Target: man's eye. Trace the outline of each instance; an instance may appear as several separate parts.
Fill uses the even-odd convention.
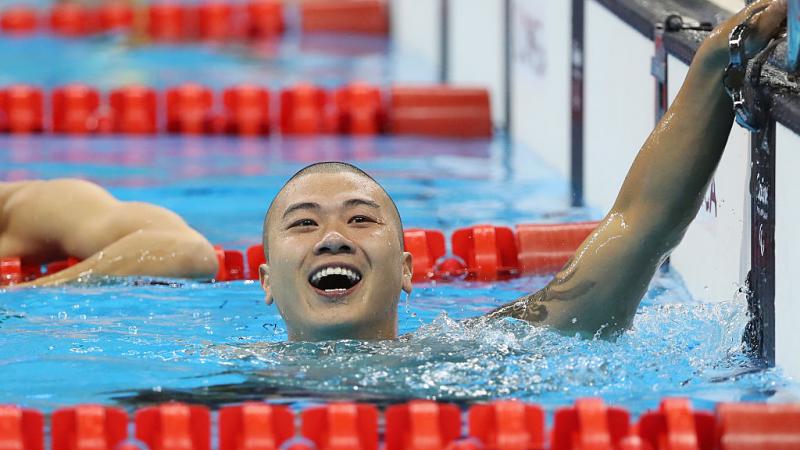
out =
[[[350,219],[350,223],[356,223],[356,224],[360,223],[375,222],[375,220],[365,216],[355,216]]]
[[[290,228],[297,227],[304,227],[315,226],[316,224],[315,220],[309,219],[302,219],[295,222],[290,225]]]

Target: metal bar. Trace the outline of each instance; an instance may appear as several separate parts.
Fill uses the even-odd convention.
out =
[[[751,319],[746,328],[743,338],[753,352],[771,366],[775,364],[775,242],[775,150],[776,122],[770,119],[760,132],[751,134],[751,176],[750,183],[751,205],[751,268],[748,278],[749,289],[748,304],[751,315]]]
[[[654,55],[651,61],[651,73],[655,79],[655,124],[657,125],[666,112],[668,105],[668,55],[664,43],[665,26],[662,22],[655,25],[654,36],[654,47],[655,45]]]
[[[444,84],[448,82],[449,78],[449,21],[449,0],[440,0],[440,72],[439,76],[440,82]]]
[[[512,17],[513,11],[512,12],[513,5],[512,0],[504,0],[504,50],[503,54],[504,76],[504,128],[507,140],[510,140],[512,136],[513,96],[513,52],[514,38]]]
[[[584,135],[583,131],[584,115],[584,0],[572,0],[571,73],[571,200],[572,206],[584,206],[584,172],[583,167],[584,152],[583,145]]]
[[[800,69],[800,0],[788,0],[788,11],[787,15],[788,35],[787,62],[787,67],[790,72],[797,73]]]

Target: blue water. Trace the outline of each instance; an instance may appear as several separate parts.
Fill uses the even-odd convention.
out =
[[[799,393],[798,387],[777,369],[764,369],[746,356],[740,339],[747,319],[744,295],[734,294],[715,303],[698,303],[686,292],[678,273],[665,273],[655,278],[630,330],[612,342],[565,336],[518,321],[463,322],[545,285],[547,277],[530,277],[499,283],[418,284],[400,306],[401,340],[378,342],[285,343],[286,331],[275,308],[266,306],[257,283],[247,282],[215,284],[177,280],[116,279],[48,289],[6,290],[0,296],[0,403],[16,403],[49,410],[81,402],[119,403],[128,407],[173,398],[216,405],[253,398],[267,398],[297,406],[332,398],[358,398],[382,403],[420,397],[466,402],[513,397],[543,404],[548,410],[571,402],[578,397],[597,395],[637,412],[656,405],[662,396],[688,396],[700,407],[710,408],[717,401],[760,400]],[[599,218],[598,211],[570,208],[566,182],[522,146],[504,142],[406,138],[362,138],[262,139],[155,137],[104,137],[88,138],[0,136],[0,180],[64,177],[82,177],[98,182],[122,199],[152,202],[174,210],[216,244],[240,249],[259,241],[261,221],[269,201],[292,172],[315,160],[344,160],[358,164],[384,184],[397,203],[406,226],[438,228],[447,232],[476,223],[556,222]],[[236,78],[260,79],[267,72],[278,86],[293,76],[311,76],[317,69],[334,80],[356,77],[380,83],[390,79],[392,64],[402,65],[383,51],[365,56],[334,56],[302,51],[287,60],[263,60],[206,48],[129,48],[112,41],[63,42],[40,36],[26,41],[0,39],[0,48],[31,46],[31,55],[48,54],[32,48],[42,44],[53,53],[54,67],[75,64],[83,46],[96,47],[76,71],[62,74],[28,62],[8,69],[2,77],[34,80],[50,86],[72,78],[111,85],[122,82],[123,71],[162,85],[189,77],[219,87]],[[112,76],[103,75],[105,64],[95,51],[118,55]]]
[[[543,286],[548,278],[536,277],[498,283],[419,284],[400,308],[400,329],[407,337],[389,342],[284,343],[286,330],[274,307],[265,306],[258,284],[250,282],[215,284],[180,281],[167,285],[148,285],[145,280],[112,280],[86,285],[4,292],[0,309],[0,385],[4,386],[0,400],[52,410],[60,405],[91,401],[132,406],[173,397],[216,405],[251,398],[270,398],[300,406],[323,399],[355,397],[383,403],[421,396],[467,402],[506,397],[522,398],[553,408],[581,396],[598,395],[639,412],[656,405],[662,395],[687,395],[706,408],[718,400],[767,399],[777,391],[796,392],[795,386],[775,369],[759,369],[743,352],[740,335],[747,320],[745,299],[732,297],[713,304],[693,302],[676,274],[662,274],[654,281],[631,329],[614,342],[567,337],[514,320],[468,326],[458,320],[474,317]],[[214,242],[236,249],[258,242],[265,206],[290,174],[316,157],[353,161],[377,177],[395,198],[406,226],[434,227],[447,231],[479,222],[510,224],[522,222],[580,220],[594,217],[591,211],[567,208],[566,183],[520,148],[510,151],[500,142],[384,138],[355,140],[342,138],[243,141],[229,138],[113,138],[91,139],[4,137],[0,141],[0,179],[78,176],[99,182],[121,198],[153,202],[174,209]],[[505,163],[516,157],[528,160],[526,166]]]

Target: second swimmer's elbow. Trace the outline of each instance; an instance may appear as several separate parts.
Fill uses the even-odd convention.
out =
[[[183,244],[174,263],[180,268],[181,276],[189,278],[204,278],[209,279],[214,277],[218,270],[218,263],[215,251],[212,245],[202,237],[198,239],[193,239]]]

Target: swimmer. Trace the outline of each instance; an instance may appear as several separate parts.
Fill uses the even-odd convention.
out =
[[[786,15],[786,0],[760,0],[717,27],[700,47],[677,98],[639,152],[608,215],[551,282],[543,289],[490,312],[489,318],[513,317],[571,334],[609,335],[628,327],[654,273],[681,238],[695,216],[724,149],[733,121],[732,104],[721,83],[729,57],[727,39],[733,27],[758,10],[752,22],[754,30],[746,42],[748,56],[754,56],[779,32]],[[264,219],[263,244],[268,263],[258,269],[267,304],[275,304],[286,323],[289,340],[390,339],[397,337],[400,292],[411,293],[412,256],[404,251],[402,225],[397,208],[385,190],[367,174],[353,166],[336,162],[311,165],[292,176],[274,199]],[[87,260],[69,269],[39,280],[34,284],[57,284],[89,274],[209,277],[216,272],[216,260],[208,242],[171,212],[150,205],[119,202],[97,186],[73,180],[0,184],[0,256],[21,256],[44,261],[72,255]]]
[[[212,278],[217,270],[217,261],[213,247],[202,235],[190,227],[177,215],[161,207],[139,202],[121,202],[97,185],[77,179],[59,179],[47,181],[27,181],[0,183],[0,257],[18,256],[27,264],[36,264],[74,257],[84,260],[77,265],[20,286],[55,285],[89,276],[125,276],[138,275],[167,277]]]
[[[786,17],[786,0],[759,0],[716,28],[699,48],[679,95],[642,147],[630,169],[612,209],[564,267],[544,289],[506,305],[489,314],[489,318],[512,317],[559,330],[570,335],[610,335],[630,326],[637,307],[657,269],[681,239],[697,212],[727,142],[733,120],[732,102],[722,86],[723,74],[729,60],[728,37],[734,27],[756,11],[761,11],[752,21],[754,31],[746,42],[747,55],[754,56],[778,33]],[[286,323],[289,339],[309,341],[335,339],[391,339],[397,336],[400,291],[411,292],[412,256],[403,250],[401,220],[394,202],[377,182],[356,167],[340,163],[319,163],[301,170],[286,183],[270,206],[264,221],[263,244],[268,263],[258,269],[267,304],[275,304]]]

